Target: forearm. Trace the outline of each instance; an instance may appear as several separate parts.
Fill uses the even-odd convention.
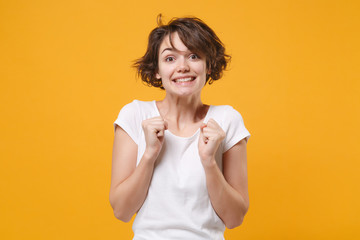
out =
[[[239,226],[242,222],[245,215],[248,209],[248,201],[226,181],[221,171],[213,159],[212,164],[204,166],[206,177],[206,182],[209,195],[212,205],[215,211],[225,224],[227,228],[233,228]]]
[[[114,211],[114,215],[120,220],[126,222],[130,221],[133,215],[139,210],[146,198],[148,190],[151,180],[154,168],[154,161],[148,157],[144,155],[141,160],[139,164],[135,169],[133,173],[124,181],[117,185],[111,190],[110,201]]]

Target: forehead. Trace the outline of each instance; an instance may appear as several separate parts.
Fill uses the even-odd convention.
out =
[[[173,50],[174,51],[185,52],[189,50],[186,46],[181,40],[177,32],[175,32],[170,35],[171,41],[170,43],[169,35],[166,35],[163,40],[160,46],[159,50],[160,54],[166,49],[168,48]]]

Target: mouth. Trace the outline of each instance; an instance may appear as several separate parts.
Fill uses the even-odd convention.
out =
[[[178,83],[182,83],[194,81],[196,77],[185,77],[181,78],[178,78],[173,80],[173,82]]]

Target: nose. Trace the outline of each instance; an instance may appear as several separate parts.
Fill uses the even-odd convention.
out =
[[[185,60],[187,59],[181,58],[183,59],[179,59],[177,68],[177,72],[185,72],[189,71],[189,66],[187,61]]]

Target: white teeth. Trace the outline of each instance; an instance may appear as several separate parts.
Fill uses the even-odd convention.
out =
[[[193,78],[191,77],[187,78],[183,78],[174,80],[177,82],[187,82],[193,80]]]

